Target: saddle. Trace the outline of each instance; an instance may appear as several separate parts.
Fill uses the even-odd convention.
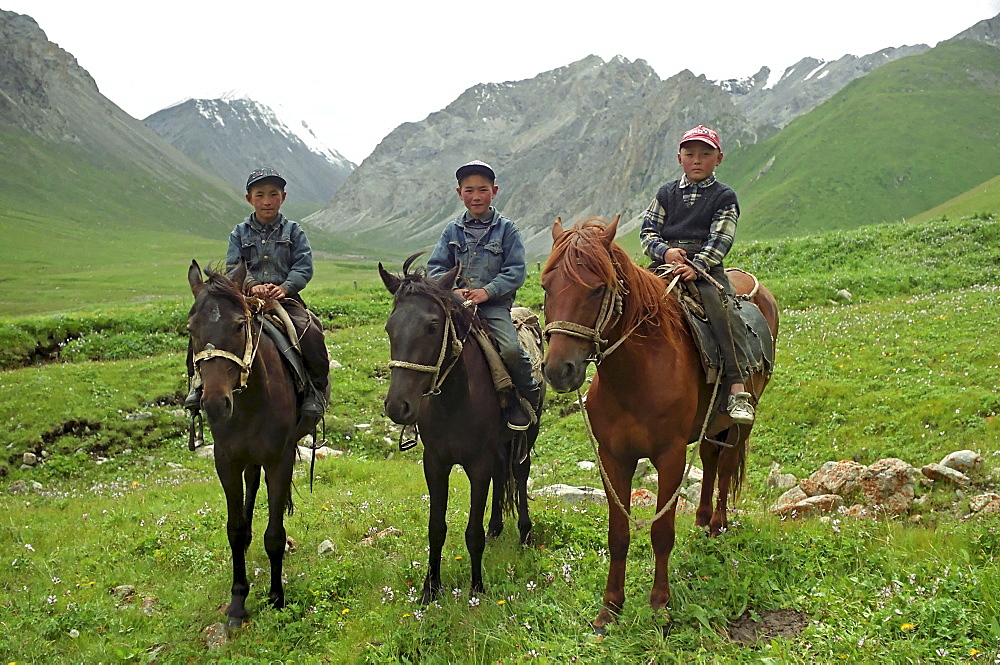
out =
[[[542,332],[537,315],[528,308],[516,306],[511,309],[511,316],[521,347],[525,349],[531,359],[533,376],[540,384],[543,380],[542,361],[544,356]],[[511,399],[519,399],[509,373],[500,356],[494,339],[487,325],[474,330],[491,371],[494,385],[501,398],[502,407],[508,407]]]
[[[304,364],[301,349],[298,343],[300,332],[296,330],[293,322],[285,310],[283,304],[274,300],[268,300],[261,303],[255,315],[261,321],[263,332],[270,337],[293,372],[297,391],[302,393],[310,383]],[[291,305],[302,307],[296,301],[290,300]],[[313,313],[309,312],[311,317],[316,317]]]
[[[746,352],[737,344],[737,360],[745,373],[771,375],[774,365],[774,346],[769,327],[761,311],[750,299],[751,295],[737,294],[735,298],[735,306],[745,327],[746,341]],[[714,384],[723,372],[723,361],[720,348],[703,306],[700,294],[691,282],[678,282],[679,289],[675,290],[675,294],[684,312],[702,364],[708,384]],[[726,272],[736,271],[745,272],[736,268],[727,268]]]

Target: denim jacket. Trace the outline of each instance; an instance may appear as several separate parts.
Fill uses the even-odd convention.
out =
[[[430,277],[439,277],[455,266],[457,261],[461,263],[460,275],[457,281],[457,287],[471,289],[484,288],[489,296],[489,304],[505,306],[508,310],[513,303],[518,288],[526,281],[526,252],[519,231],[513,221],[492,210],[492,223],[480,241],[476,242],[466,229],[467,213],[447,224],[427,263],[427,272]]]
[[[253,213],[235,227],[230,235],[226,261],[227,273],[231,273],[238,265],[241,258],[247,263],[248,271],[244,287],[250,287],[259,284],[276,284],[282,287],[289,296],[296,296],[307,284],[313,276],[313,258],[309,241],[298,223],[288,219],[279,213],[278,218],[269,225],[260,224]]]

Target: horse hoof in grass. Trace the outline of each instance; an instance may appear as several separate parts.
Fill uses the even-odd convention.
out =
[[[602,637],[607,635],[607,631],[606,626],[600,625],[596,625],[595,623],[591,623],[590,625],[594,634]]]

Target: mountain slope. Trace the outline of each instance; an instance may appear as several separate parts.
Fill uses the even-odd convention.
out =
[[[403,124],[387,136],[334,196],[328,206],[306,220],[356,241],[413,252],[433,245],[446,221],[463,210],[455,192],[454,169],[473,158],[491,162],[498,174],[497,208],[518,222],[530,256],[546,254],[550,246],[549,227],[558,214],[571,221],[593,215],[637,215],[675,163],[674,143],[683,131],[700,121],[716,125],[732,145],[757,141],[755,130],[732,103],[729,95],[708,80],[685,71],[663,82],[643,60],[631,62],[619,57],[606,63],[596,55],[523,81],[479,85],[469,89],[447,107],[418,123]]]
[[[272,108],[244,96],[224,96],[219,99],[190,99],[150,115],[143,122],[172,145],[201,166],[232,184],[237,190],[250,171],[262,165],[270,165],[288,178],[289,203],[295,202],[316,209],[325,204],[355,168],[354,164],[322,143],[303,121],[283,120]]]
[[[744,237],[777,237],[891,221],[920,213],[1000,173],[1000,50],[979,42],[962,40],[944,43],[926,53],[889,63],[851,84],[810,113],[797,119],[778,135],[759,144],[743,147],[728,156],[720,177],[739,191],[742,206],[741,233]]]

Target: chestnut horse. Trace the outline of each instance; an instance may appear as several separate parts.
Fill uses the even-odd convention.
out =
[[[552,227],[553,249],[542,274],[545,303],[546,335],[550,337],[544,363],[545,378],[559,392],[577,391],[585,381],[589,361],[597,363],[596,372],[586,396],[586,412],[599,447],[599,461],[606,474],[604,485],[609,497],[620,496],[621,506],[610,505],[608,539],[610,565],[602,609],[591,625],[600,634],[623,608],[626,559],[631,537],[629,526],[631,483],[639,458],[648,458],[658,471],[657,515],[672,501],[672,505],[650,527],[656,568],[649,603],[655,611],[664,608],[669,601],[668,562],[675,538],[676,494],[681,486],[688,444],[698,442],[705,475],[695,522],[714,537],[727,529],[727,503],[730,492],[735,496],[744,473],[746,448],[751,426],[738,426],[724,413],[712,410],[713,385],[708,382],[680,305],[664,280],[636,265],[614,240],[619,217],[609,225],[595,218],[565,230],[558,218]],[[777,304],[768,290],[759,284],[750,300],[762,310],[774,342],[778,326]],[[739,271],[729,274],[736,292],[745,294],[757,284],[753,277]],[[770,376],[759,374],[748,377],[747,388],[758,400]],[[713,511],[712,501],[716,479],[719,492]]]
[[[282,514],[292,514],[292,473],[298,440],[314,429],[317,418],[299,419],[297,393],[291,371],[270,336],[261,334],[261,321],[254,317],[241,290],[247,271],[243,263],[231,277],[209,268],[204,271],[209,280],[203,281],[198,263],[193,261],[187,276],[195,300],[188,317],[188,330],[203,388],[201,407],[207,417],[213,435],[215,467],[225,493],[228,512],[227,533],[232,555],[232,596],[226,612],[230,629],[240,627],[249,617],[245,605],[249,589],[245,554],[251,542],[253,510],[263,468],[268,498],[268,521],[263,541],[270,563],[269,603],[277,609],[285,606],[281,567],[287,541]]]
[[[486,326],[471,308],[465,307],[452,293],[459,266],[438,278],[427,278],[423,271],[407,272],[417,253],[404,262],[402,279],[378,266],[385,287],[394,295],[394,305],[385,326],[390,341],[391,367],[390,385],[385,401],[386,414],[399,425],[417,424],[423,441],[423,469],[430,499],[430,512],[428,524],[429,561],[420,602],[427,604],[441,591],[441,554],[447,531],[446,517],[451,469],[457,464],[463,468],[471,485],[469,519],[464,535],[470,557],[472,593],[483,593],[482,560],[487,535],[496,538],[503,530],[503,512],[517,510],[521,545],[529,543],[531,524],[528,511],[527,484],[530,468],[530,452],[540,428],[537,422],[523,433],[508,429],[489,366],[473,328]],[[483,523],[491,480],[494,488],[488,534],[484,532]],[[520,436],[527,436],[520,446],[515,445]]]

